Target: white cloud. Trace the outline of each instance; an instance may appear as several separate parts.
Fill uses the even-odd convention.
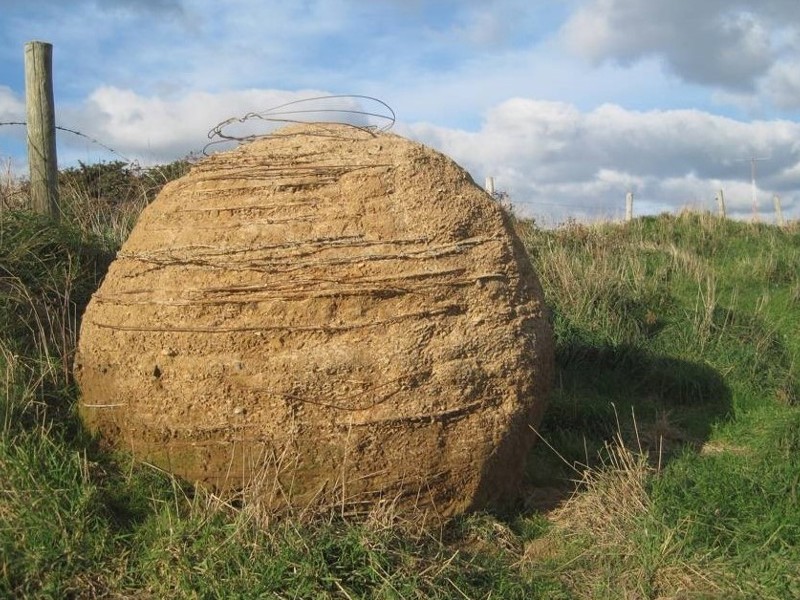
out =
[[[0,161],[4,162],[10,159],[16,168],[20,167],[18,155],[24,151],[25,143],[25,127],[17,125],[0,125]],[[6,86],[0,85],[0,123],[17,123],[26,121],[26,112],[24,100],[12,90]]]
[[[759,3],[742,0],[648,0],[589,0],[571,16],[563,29],[563,34],[573,49],[593,61],[615,60],[626,65],[649,56],[659,56],[672,72],[685,81],[736,91],[752,91],[774,66],[782,63],[786,42],[796,36],[800,20],[800,4],[792,0],[763,0]]]
[[[773,192],[783,194],[789,206],[800,192],[800,142],[800,124],[784,121],[746,123],[694,110],[651,111],[639,112],[608,104],[583,113],[570,104],[516,98],[494,107],[477,133],[418,124],[406,125],[401,130],[448,153],[467,168],[480,183],[486,175],[495,176],[498,188],[506,190],[522,213],[541,215],[557,220],[576,215],[613,216],[623,211],[626,191],[634,191],[638,206],[653,210],[676,210],[686,205],[711,209],[716,191],[723,187],[728,195],[729,214],[745,217],[750,215],[749,163],[745,159],[753,154],[771,156],[770,160],[759,163],[759,196],[770,199]]]
[[[135,157],[146,162],[174,160],[193,152],[200,152],[209,141],[207,135],[210,129],[226,119],[241,117],[251,112],[260,112],[291,101],[324,94],[313,89],[294,92],[256,89],[222,93],[192,92],[171,100],[155,96],[144,96],[128,90],[107,86],[94,91],[85,104],[62,110],[62,119],[74,124],[74,128],[101,141],[126,156]],[[274,123],[252,120],[243,125],[233,125],[227,132],[238,135],[267,132],[275,127]]]
[[[13,121],[25,121],[25,107],[23,99],[7,86],[0,85],[0,122]]]
[[[493,106],[476,132],[422,123],[398,122],[395,132],[417,139],[448,154],[470,171],[480,185],[486,176],[495,176],[498,188],[508,192],[520,214],[537,216],[547,222],[576,218],[621,217],[626,191],[635,192],[637,211],[649,213],[691,207],[713,209],[716,190],[725,188],[730,215],[749,218],[751,209],[748,156],[770,156],[758,165],[759,196],[765,207],[774,192],[782,195],[787,216],[799,217],[796,198],[800,196],[800,124],[788,121],[757,121],[748,123],[693,110],[632,111],[610,103],[585,112],[570,103],[514,98]],[[317,91],[291,92],[258,89],[214,94],[193,92],[172,100],[139,95],[129,90],[107,87],[97,89],[84,105],[72,107],[68,115],[77,128],[130,157],[145,162],[172,160],[203,148],[209,128],[226,119],[264,110],[289,101],[321,94]],[[62,135],[59,153],[66,160],[84,141]],[[253,120],[238,132],[266,132],[275,125]]]
[[[142,96],[130,90],[107,86],[96,89],[84,104],[68,107],[61,111],[60,122],[71,122],[71,128],[112,148],[122,156],[147,163],[169,161],[202,151],[209,142],[208,132],[223,121],[232,121],[223,128],[226,135],[241,137],[268,133],[285,122],[295,120],[303,121],[333,119],[356,124],[374,124],[380,127],[388,125],[389,110],[366,99],[350,97],[326,97],[327,93],[316,90],[285,91],[256,89],[217,93],[191,92],[170,100],[157,96]],[[75,137],[66,134],[59,137],[61,155],[67,160],[77,152],[85,152],[88,143],[85,137]],[[208,149],[214,151],[231,147],[232,141]],[[366,111],[379,115],[374,118],[354,111]],[[266,113],[277,107],[282,107],[259,118],[256,114]]]
[[[775,65],[771,70],[766,80],[765,85],[766,90],[772,100],[778,107],[786,109],[800,109],[800,60],[788,60]]]

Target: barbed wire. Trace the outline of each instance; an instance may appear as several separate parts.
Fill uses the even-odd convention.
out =
[[[386,102],[371,96],[355,94],[342,94],[311,97],[284,103],[261,112],[250,112],[241,117],[233,117],[221,122],[209,130],[208,137],[211,141],[203,148],[203,154],[208,155],[208,149],[213,145],[232,142],[244,143],[272,136],[273,132],[236,136],[224,131],[231,125],[255,119],[276,123],[338,124],[345,125],[373,134],[390,130],[396,122],[396,113]],[[325,108],[324,103],[342,99],[361,101],[365,100],[376,104],[386,111],[379,112],[354,108]],[[384,121],[383,126],[371,125],[357,125],[345,119],[353,117],[371,117]],[[318,114],[341,115],[339,119],[304,119],[303,115]],[[324,106],[313,108],[286,108],[314,102],[322,102]]]
[[[55,126],[55,129],[76,135],[77,136],[84,138],[121,158],[126,162],[132,164],[135,162],[109,146],[90,136],[76,130],[60,126]],[[10,121],[8,122],[0,122],[0,126],[23,126],[27,127],[27,122],[22,122]]]
[[[211,142],[202,149],[202,154],[207,156],[207,149],[214,144],[234,142],[242,143],[275,135],[271,132],[263,134],[253,134],[246,136],[233,136],[222,133],[222,129],[231,124],[244,122],[250,119],[259,119],[277,123],[342,124],[370,133],[390,130],[396,122],[395,112],[389,105],[379,99],[364,95],[348,94],[311,97],[288,102],[269,109],[261,113],[252,112],[240,117],[234,117],[220,123],[208,132],[208,138],[218,137],[222,138]],[[377,103],[384,107],[389,114],[385,114],[354,109],[328,109],[322,108],[290,110],[282,110],[287,107],[303,103],[331,99],[366,99]],[[553,202],[512,198],[508,192],[499,190],[490,195],[497,201],[513,211],[514,205],[537,206],[543,205],[555,207],[578,208],[589,211],[605,211],[608,207],[566,202]],[[388,121],[382,127],[357,125],[340,120],[325,121],[315,120],[304,120],[297,118],[280,118],[312,113],[334,113],[375,117]],[[141,169],[137,159],[130,159],[114,149],[93,137],[76,130],[56,125],[57,130],[64,131],[86,139],[121,158],[135,171]],[[13,121],[0,122],[0,126],[27,126],[27,122]],[[191,163],[197,162],[199,154],[193,151],[184,159]]]

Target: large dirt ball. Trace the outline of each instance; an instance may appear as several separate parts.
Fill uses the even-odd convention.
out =
[[[142,214],[83,316],[75,372],[82,394],[80,412],[87,426],[114,447],[221,494],[242,493],[272,512],[330,506],[347,514],[363,514],[386,507],[404,514],[421,509],[446,517],[510,500],[522,481],[524,463],[543,412],[553,372],[553,342],[540,285],[507,214],[458,165],[440,153],[396,135],[341,125],[297,125],[204,161],[183,178],[169,184]]]

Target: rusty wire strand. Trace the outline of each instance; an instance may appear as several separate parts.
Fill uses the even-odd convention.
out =
[[[340,94],[304,98],[284,103],[261,112],[250,112],[241,117],[233,117],[221,122],[208,131],[207,137],[210,141],[202,150],[202,155],[208,155],[208,149],[215,144],[234,142],[243,143],[270,136],[272,133],[238,136],[225,133],[224,129],[230,125],[256,119],[276,123],[338,124],[347,125],[359,130],[374,134],[376,130],[382,132],[390,130],[396,122],[396,113],[386,102],[372,96],[355,94]],[[378,112],[353,108],[303,108],[284,110],[289,107],[312,102],[323,102],[340,99],[365,100],[375,103],[384,108],[385,112]],[[76,130],[56,125],[55,129],[81,137],[117,156],[132,165],[138,162],[125,156],[118,151],[93,137]],[[343,119],[347,116],[372,117],[384,121],[383,126],[371,125],[355,125]],[[301,115],[314,114],[342,114],[342,119],[320,120],[304,120]],[[0,122],[0,126],[27,126],[27,122],[21,121]]]
[[[68,128],[60,126],[55,126],[55,129],[73,134],[77,136],[82,137],[112,153],[123,159],[127,163],[132,164],[135,162],[114,149],[94,138],[81,132]],[[27,122],[15,122],[11,121],[9,122],[0,122],[0,126],[23,126],[27,127]]]
[[[227,126],[256,119],[274,123],[306,123],[323,125],[328,124],[337,124],[346,125],[373,134],[376,130],[382,132],[387,131],[393,127],[396,121],[396,115],[394,111],[388,104],[377,98],[371,96],[355,94],[342,94],[311,97],[292,101],[273,107],[262,112],[251,112],[239,117],[233,117],[221,122],[208,131],[208,137],[211,141],[203,148],[203,154],[208,156],[208,149],[215,144],[234,142],[244,143],[271,136],[274,133],[254,134],[239,136],[233,135],[224,131]],[[376,112],[351,108],[303,108],[284,110],[289,107],[312,102],[323,102],[340,99],[366,100],[376,103],[385,108],[387,112]],[[383,125],[379,127],[375,125],[363,126],[349,123],[343,119],[319,120],[304,120],[301,115],[322,113],[335,114],[345,116],[373,117],[385,121]]]

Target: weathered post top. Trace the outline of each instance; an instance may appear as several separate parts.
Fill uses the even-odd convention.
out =
[[[626,212],[625,221],[628,222],[632,220],[633,216],[633,206],[634,196],[633,192],[626,192]]]
[[[32,41],[25,44],[25,71],[28,157],[30,176],[32,208],[37,212],[50,215],[56,219],[60,216],[57,179],[58,175],[55,127],[55,117],[52,72],[52,44],[39,41]]]

